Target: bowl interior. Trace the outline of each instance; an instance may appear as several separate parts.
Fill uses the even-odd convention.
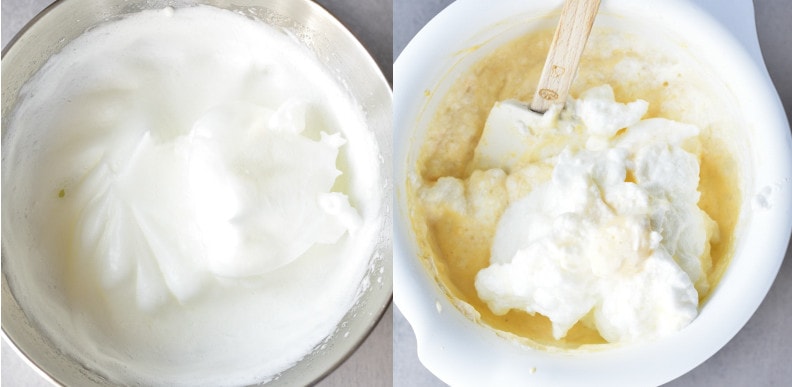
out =
[[[115,0],[98,2],[86,0],[66,0],[57,2],[39,15],[7,46],[3,54],[2,71],[3,95],[2,99],[3,137],[7,135],[6,118],[14,108],[20,88],[52,54],[93,25],[129,13],[151,8],[187,6],[202,3],[230,9],[288,31],[314,52],[320,61],[361,106],[369,128],[376,137],[381,157],[379,168],[384,181],[382,211],[391,203],[390,179],[392,150],[391,143],[391,92],[387,82],[373,60],[351,33],[326,11],[316,4],[307,0],[295,1],[210,0],[200,1],[178,0],[137,1]],[[377,323],[388,304],[392,293],[392,254],[390,232],[392,221],[387,213],[383,218],[376,248],[369,261],[367,272],[359,285],[359,298],[337,327],[335,332],[296,365],[278,375],[272,384],[301,385],[312,383],[329,373],[355,350]],[[100,376],[61,353],[39,332],[19,306],[5,278],[12,275],[4,270],[2,288],[2,328],[4,334],[33,366],[49,379],[64,385],[103,386],[111,384]],[[3,248],[3,260],[10,259]]]

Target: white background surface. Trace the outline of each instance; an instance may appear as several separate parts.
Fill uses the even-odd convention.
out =
[[[391,0],[316,0],[338,19],[360,40],[377,62],[389,82],[392,83],[392,9]],[[317,385],[321,387],[360,386],[390,386],[392,382],[392,307],[389,307],[376,328],[358,350],[334,372]],[[2,47],[6,45],[21,28],[41,10],[45,8],[53,0],[2,0]],[[2,373],[0,384],[7,387],[42,387],[50,385],[22,360],[4,340],[2,346]]]
[[[667,384],[667,386],[792,386],[792,299],[792,247],[790,247],[774,284],[761,306],[741,331],[719,352],[703,364],[687,374]],[[756,19],[760,42],[767,67],[785,106],[788,118],[792,118],[792,22],[792,3],[788,0],[755,0]],[[425,369],[417,359],[415,337],[409,324],[397,309],[394,315],[394,386],[444,386],[442,382]],[[393,53],[395,59],[416,33],[438,12],[450,4],[451,0],[394,0],[394,44]]]

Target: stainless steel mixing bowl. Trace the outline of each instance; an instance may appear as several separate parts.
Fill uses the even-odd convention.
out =
[[[277,27],[287,29],[315,53],[318,58],[358,101],[364,111],[368,126],[377,139],[381,156],[380,172],[386,183],[382,205],[385,212],[376,250],[372,256],[366,276],[359,286],[365,289],[354,306],[339,324],[337,331],[313,352],[272,381],[272,385],[304,385],[315,382],[328,374],[351,355],[377,323],[390,301],[392,290],[391,216],[388,210],[392,201],[391,178],[392,174],[391,159],[392,94],[389,85],[373,60],[354,36],[323,8],[307,0],[63,0],[53,4],[31,21],[4,50],[2,62],[2,133],[4,140],[8,134],[7,119],[14,108],[20,88],[51,56],[90,27],[117,16],[146,9],[170,6],[178,7],[201,3],[234,10]],[[66,354],[59,352],[27,317],[8,285],[7,278],[14,275],[4,269],[2,275],[2,334],[46,377],[55,383],[68,386],[107,386],[111,384],[93,370],[87,369]],[[8,256],[3,247],[2,260],[21,259],[25,257]],[[14,226],[3,221],[3,229]]]

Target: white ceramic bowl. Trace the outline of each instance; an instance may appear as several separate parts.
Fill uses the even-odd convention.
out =
[[[578,351],[556,352],[541,351],[503,339],[492,330],[467,319],[450,302],[421,261],[408,216],[406,183],[434,108],[455,77],[492,48],[534,28],[536,23],[548,23],[543,16],[560,9],[561,1],[489,1],[485,7],[475,0],[460,0],[453,3],[426,25],[404,50],[394,65],[394,177],[396,182],[394,240],[394,300],[416,333],[419,360],[434,374],[450,385],[660,385],[689,371],[718,351],[740,330],[760,304],[774,280],[783,259],[792,226],[792,140],[783,109],[761,59],[753,19],[753,9],[750,1],[740,1],[730,15],[714,6],[720,20],[733,18],[732,34],[707,13],[688,1],[638,2],[631,0],[604,0],[596,23],[617,23],[624,19],[684,46],[702,66],[707,66],[732,94],[745,123],[743,136],[750,141],[741,164],[743,198],[734,256],[720,282],[701,307],[699,316],[684,330],[660,340],[590,352]]]
[[[305,385],[316,382],[331,372],[352,354],[378,322],[390,302],[392,291],[391,268],[391,219],[386,209],[391,200],[390,186],[391,166],[391,109],[392,97],[389,85],[374,61],[351,33],[329,13],[311,0],[62,0],[53,4],[37,16],[11,41],[3,52],[2,71],[2,96],[3,140],[8,135],[7,118],[14,107],[20,87],[37,71],[48,58],[90,27],[105,20],[144,9],[191,5],[201,3],[234,10],[289,31],[316,54],[319,59],[356,99],[365,113],[368,127],[374,132],[381,152],[380,174],[386,181],[381,208],[384,213],[375,253],[371,256],[367,271],[358,285],[359,298],[337,326],[336,331],[312,352],[291,368],[282,372],[271,385]],[[112,384],[92,370],[85,368],[53,345],[27,317],[8,284],[7,277],[12,276],[4,265],[2,276],[2,334],[29,364],[53,384],[72,386],[108,386]],[[9,256],[4,247],[2,260],[25,259],[25,256]],[[15,226],[3,218],[3,231]],[[3,175],[15,173],[4,166]],[[7,150],[4,143],[3,157]]]

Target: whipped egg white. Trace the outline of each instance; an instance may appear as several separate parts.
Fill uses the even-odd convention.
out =
[[[707,293],[710,241],[718,236],[717,224],[698,207],[699,161],[696,154],[698,127],[662,118],[640,119],[647,113],[648,103],[639,100],[626,104],[615,102],[612,87],[605,85],[586,90],[577,101],[570,101],[563,112],[558,107],[540,116],[518,101],[501,101],[492,108],[472,161],[476,169],[467,180],[444,176],[420,194],[425,207],[439,209],[428,213],[430,219],[453,212],[496,227],[488,266],[477,273],[474,284],[479,296],[497,316],[514,309],[550,318],[554,338],[561,339],[579,321],[593,328],[608,342],[627,342],[667,334],[683,328],[697,316],[699,293]]]
[[[329,335],[356,300],[381,224],[381,189],[377,146],[359,106],[306,48],[284,32],[231,11],[205,6],[143,11],[96,26],[64,47],[24,86],[9,125],[11,132],[3,145],[3,226],[4,260],[14,294],[28,315],[64,353],[115,383],[151,385],[245,385],[269,380],[308,354]]]

